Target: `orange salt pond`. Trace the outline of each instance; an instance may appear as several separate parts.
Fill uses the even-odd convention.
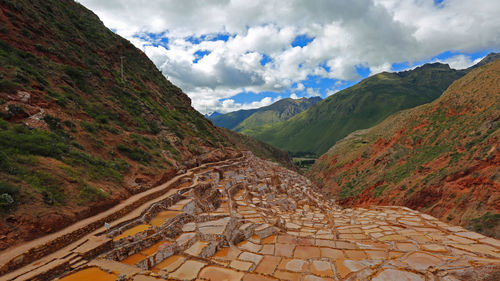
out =
[[[160,246],[166,242],[168,242],[163,240],[164,241],[157,242],[157,243],[142,251],[141,252],[143,255],[148,256],[155,254]]]
[[[117,275],[108,273],[96,267],[90,267],[85,269],[78,271],[63,278],[59,280],[62,281],[79,281],[83,280],[104,281],[115,281],[117,277]]]
[[[125,231],[121,234],[113,238],[114,241],[130,236],[132,236],[136,234],[144,231],[150,228],[152,226],[148,224],[141,224],[136,226],[135,226]]]
[[[146,256],[141,253],[138,253],[131,255],[124,259],[120,261],[123,263],[129,265],[134,265],[138,263],[140,261],[146,258],[148,256]]]
[[[168,211],[163,211],[158,213],[150,222],[151,225],[159,227],[160,226],[168,219],[172,218],[181,213],[183,212],[178,211],[172,211],[166,210]]]
[[[178,268],[185,260],[185,258],[181,256],[177,255],[173,255],[175,256],[170,256],[170,257],[157,264],[153,269],[152,271],[157,273],[160,270],[164,270],[168,272],[172,272]]]

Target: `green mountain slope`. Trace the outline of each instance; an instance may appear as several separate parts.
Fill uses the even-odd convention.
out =
[[[282,99],[268,106],[250,110],[241,110],[218,116],[211,118],[212,122],[217,126],[226,128],[246,134],[248,131],[260,126],[271,124],[287,120],[299,113],[309,108],[320,101],[322,101],[320,97],[294,99],[288,98]]]
[[[257,111],[259,109],[251,109],[249,110],[240,110],[220,115],[218,115],[214,117],[209,117],[209,118],[213,123],[216,126],[225,128],[232,129],[237,126],[237,125]]]
[[[274,147],[268,144],[257,140],[253,138],[230,130],[225,128],[218,128],[237,149],[242,151],[246,150],[251,151],[257,156],[263,159],[269,160],[280,164],[285,167],[289,169],[298,171],[287,152]]]
[[[340,203],[346,206],[391,205],[402,205],[428,213],[443,220],[464,226],[491,236],[500,237],[500,172],[500,59],[480,68],[476,68],[450,86],[441,97],[430,103],[394,114],[376,126],[368,129],[357,131],[339,141],[326,153],[318,159],[309,172],[311,177],[323,186],[323,192],[337,198]]]
[[[424,65],[413,70],[396,73],[381,73],[370,77],[351,87],[341,91],[329,97],[307,110],[283,122],[254,129],[245,133],[258,139],[288,151],[297,152],[312,152],[319,155],[327,151],[335,142],[356,130],[370,127],[382,121],[391,114],[403,109],[411,108],[435,100],[454,81],[464,75],[466,71],[457,71],[444,64],[435,63]]]
[[[236,126],[234,130],[238,132],[247,133],[248,131],[260,126],[276,123],[287,120],[299,113],[309,108],[322,100],[320,97],[312,97],[310,98],[304,98],[296,99],[286,98],[278,101],[268,106],[258,109],[258,111],[251,115]]]
[[[190,100],[179,88],[171,84],[145,55],[128,41],[108,30],[95,14],[74,1],[64,0],[30,1],[26,0],[0,0],[0,223],[0,249],[62,228],[73,222],[111,207],[132,194],[148,189],[171,178],[179,170],[205,162],[235,156],[237,151],[227,148],[231,144],[212,124],[191,107]],[[123,60],[124,81],[121,78],[121,64]]]

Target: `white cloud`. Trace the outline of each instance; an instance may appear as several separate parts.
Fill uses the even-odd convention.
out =
[[[320,95],[319,91],[312,88],[307,88],[306,92],[309,97],[311,97],[320,96]]]
[[[454,69],[464,69],[469,67],[477,63],[481,60],[483,59],[483,57],[473,60],[470,56],[462,55],[455,55],[457,56],[450,57],[446,59],[442,60],[434,60],[435,62],[439,62],[447,64],[449,64],[450,67]]]
[[[303,91],[305,88],[304,84],[302,83],[297,83],[296,90],[299,91]]]
[[[334,94],[340,91],[341,90],[335,89],[329,89],[328,91],[327,89],[326,95],[329,96]]]
[[[215,112],[216,111],[220,113],[225,113],[234,111],[242,109],[249,109],[258,108],[270,105],[275,102],[281,99],[281,95],[275,98],[269,97],[265,97],[258,101],[247,103],[239,103],[232,99],[226,99],[221,102],[216,100],[211,100],[209,104],[201,104],[197,106],[204,112],[210,112],[207,110],[205,110],[205,107],[213,108]]]
[[[295,99],[299,99],[299,97],[294,93],[293,92],[290,96],[290,98]]]
[[[201,111],[215,111],[220,98],[226,99],[242,91],[281,91],[298,82],[296,90],[301,91],[306,88],[299,82],[306,80],[310,75],[345,80],[355,80],[359,78],[355,67],[361,65],[369,67],[371,74],[389,70],[392,63],[408,61],[412,64],[416,61],[425,61],[445,51],[462,52],[473,52],[486,49],[500,50],[500,0],[484,0],[480,3],[468,0],[447,0],[437,7],[432,0],[365,0],[345,1],[323,0],[312,1],[292,0],[288,1],[270,0],[223,0],[207,1],[187,0],[181,1],[169,0],[129,1],[123,0],[80,0],[80,2],[97,13],[106,25],[115,30],[145,52],[172,82],[179,86],[192,98],[194,107]],[[231,35],[227,41],[202,41],[199,45],[186,38],[204,35],[213,36],[222,33]],[[445,60],[454,68],[463,68],[473,63],[469,57],[459,55]],[[304,47],[292,47],[291,43],[295,37],[304,34],[315,39]],[[167,48],[154,44],[159,37],[169,38]],[[194,63],[195,53],[201,50],[211,52]],[[263,66],[259,63],[265,54],[271,60]],[[144,35],[152,33],[158,34],[154,39]]]
[[[370,76],[373,75],[383,72],[387,71],[391,71],[392,65],[389,63],[384,63],[380,65],[372,66],[370,68]]]

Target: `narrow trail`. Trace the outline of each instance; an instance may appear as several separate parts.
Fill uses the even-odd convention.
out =
[[[311,181],[296,173],[255,157],[249,152],[244,157],[214,164],[190,171],[175,181],[160,195],[114,221],[108,231],[101,227],[70,245],[0,278],[4,280],[48,280],[59,277],[61,281],[84,280],[127,280],[142,281],[175,280],[392,280],[481,280],[495,277],[500,271],[500,241],[456,226],[451,226],[428,215],[403,207],[396,206],[343,209],[330,200],[325,200]]]

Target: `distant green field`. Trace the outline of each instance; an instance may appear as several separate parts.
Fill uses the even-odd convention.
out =
[[[296,157],[292,158],[293,163],[302,171],[304,172],[308,171],[310,167],[314,164],[317,159],[315,158],[298,157],[294,158]]]

